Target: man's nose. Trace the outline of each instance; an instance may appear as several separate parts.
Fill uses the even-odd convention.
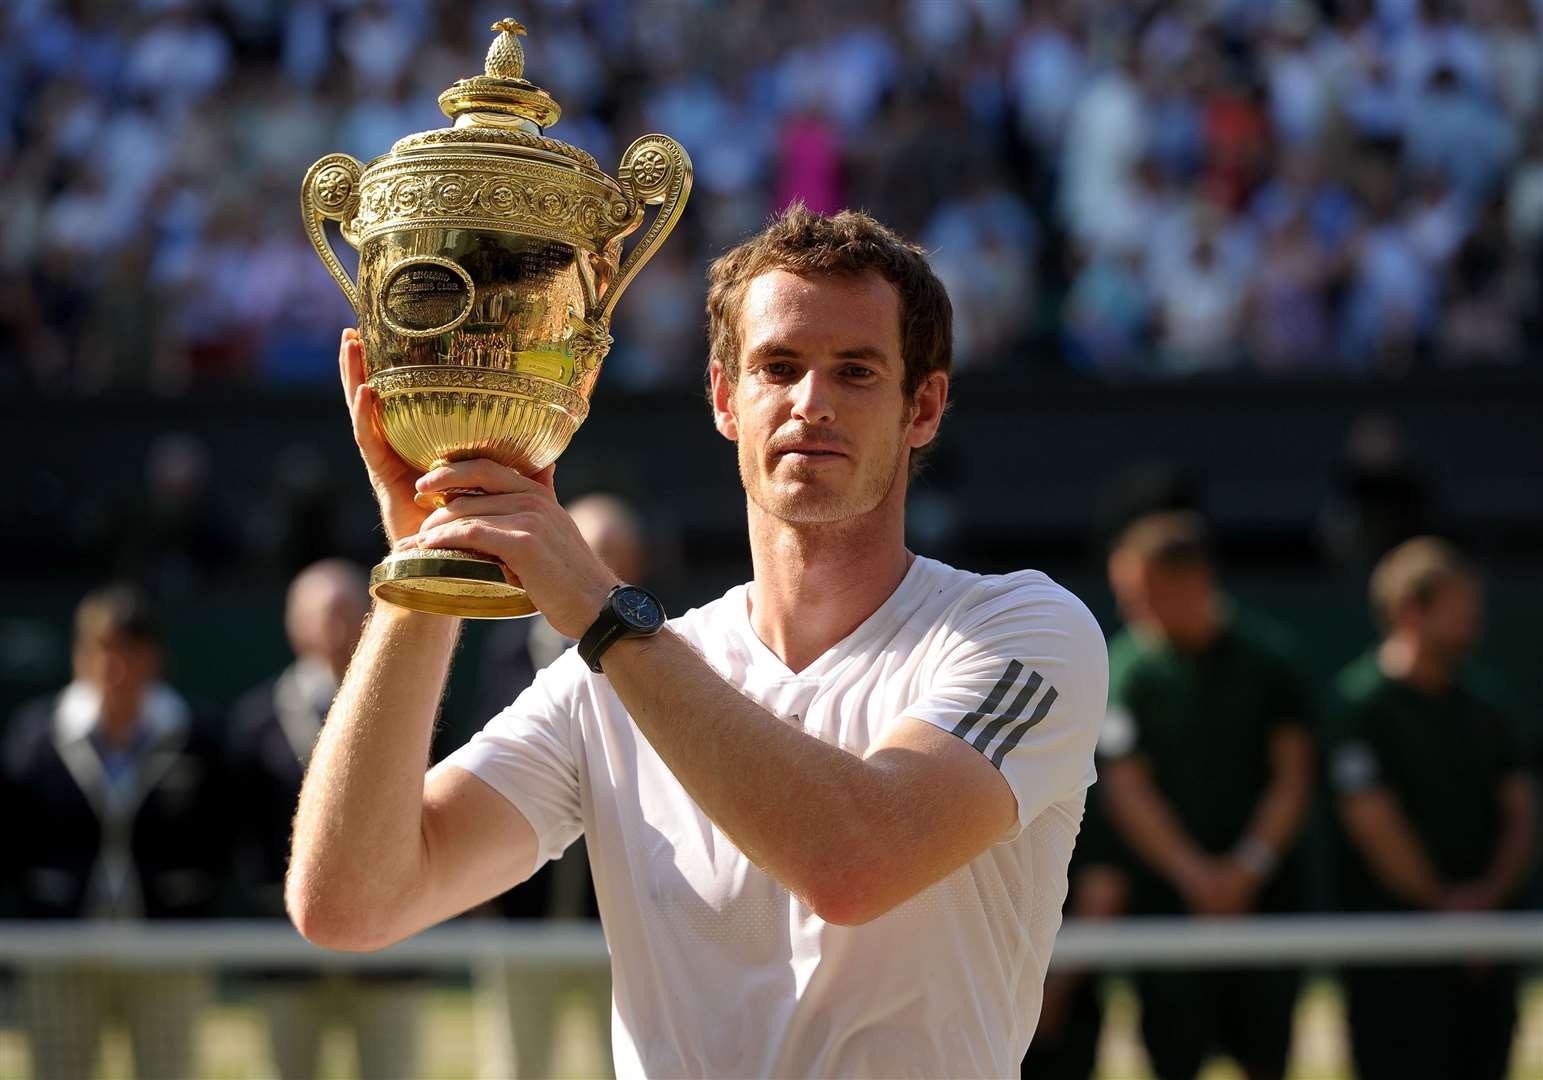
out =
[[[817,371],[810,370],[805,372],[793,388],[793,399],[792,412],[794,417],[808,424],[828,424],[834,420],[834,404],[828,379]]]

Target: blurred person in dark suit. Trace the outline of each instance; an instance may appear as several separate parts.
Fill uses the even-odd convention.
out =
[[[8,914],[24,919],[71,920],[191,919],[213,915],[227,875],[228,787],[218,731],[200,719],[178,693],[162,681],[159,639],[147,599],[137,589],[115,585],[87,595],[76,610],[72,682],[55,696],[22,707],[5,730],[0,753],[0,809],[9,823],[12,885],[7,897]],[[41,1078],[86,1078],[94,1072],[104,1026],[113,1019],[128,1026],[136,1075],[144,1080],[194,1076],[199,1015],[210,999],[211,980],[204,970],[164,966],[149,971],[91,965],[50,965],[21,972],[20,1017],[30,1041],[34,1076]]]
[[[1475,568],[1451,544],[1427,535],[1406,541],[1382,558],[1371,575],[1371,602],[1385,633],[1380,644],[1341,673],[1329,741],[1329,770],[1343,831],[1340,886],[1346,906],[1355,911],[1486,912],[1515,906],[1535,854],[1536,792],[1509,720],[1463,668],[1480,635],[1483,618],[1481,585]],[[1459,1077],[1483,1080],[1505,1076],[1517,1013],[1517,969],[1478,958],[1456,965],[1351,969],[1345,973],[1352,1052],[1362,1080]]]
[[[369,606],[368,579],[361,567],[339,558],[313,562],[295,577],[288,590],[285,626],[296,659],[275,678],[251,691],[235,707],[231,728],[231,762],[238,790],[236,877],[248,916],[284,918],[283,885],[288,863],[290,830],[305,766],[358,639]],[[419,972],[397,970],[322,975],[292,971],[261,972],[259,999],[268,1019],[271,1054],[277,1075],[285,1080],[317,1076],[322,1038],[329,1021],[337,1019],[355,1034],[360,1077],[377,1080],[417,1075],[419,1019],[426,977]]]
[[[484,1041],[482,1075],[491,1078],[553,1076],[555,1028],[562,996],[577,996],[588,1012],[601,1048],[601,1064],[609,1071],[611,991],[609,971],[548,974],[491,963],[476,971],[476,986],[492,1025]],[[487,644],[482,665],[482,715],[493,716],[518,697],[540,671],[574,645],[541,616],[501,622]],[[528,880],[489,903],[492,913],[511,919],[598,919],[586,848],[581,838],[560,858],[541,868]],[[624,581],[647,581],[652,569],[641,520],[628,502],[610,494],[593,494],[575,500],[566,507],[592,551]]]
[[[1110,703],[1099,745],[1101,782],[1110,821],[1132,856],[1132,914],[1218,917],[1296,911],[1301,905],[1299,871],[1293,854],[1310,802],[1313,750],[1310,697],[1296,667],[1290,642],[1227,599],[1216,580],[1208,530],[1199,515],[1180,511],[1140,517],[1116,539],[1109,561],[1110,581],[1128,625],[1111,643]],[[1213,1051],[1227,1052],[1252,1080],[1285,1075],[1299,975],[1292,969],[1138,972],[1143,1037],[1157,1075],[1165,1080],[1195,1076]]]

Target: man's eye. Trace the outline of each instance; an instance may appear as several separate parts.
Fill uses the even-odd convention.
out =
[[[866,378],[874,375],[873,369],[858,365],[852,365],[845,368],[845,373],[848,377],[855,378]]]
[[[787,377],[793,374],[793,366],[785,362],[770,362],[763,365],[762,369],[765,374],[774,378],[782,378]]]

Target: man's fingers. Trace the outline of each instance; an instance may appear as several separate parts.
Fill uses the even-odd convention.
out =
[[[501,516],[489,519],[479,518],[460,519],[422,530],[417,536],[417,546],[428,548],[449,548],[475,551],[495,557],[507,565],[511,562],[517,550],[531,535],[514,525],[515,518]]]
[[[362,386],[354,386],[351,391],[349,397],[349,408],[353,432],[357,442],[363,450],[369,432],[369,427],[367,421],[368,413],[367,388]]]
[[[544,487],[555,496],[555,480],[556,462],[554,461],[531,477],[531,480]]]
[[[551,488],[510,468],[488,459],[475,459],[450,463],[432,470],[417,481],[417,491],[423,494],[459,489],[477,489],[489,495],[544,492],[551,493]]]
[[[473,517],[487,518],[527,513],[539,509],[542,505],[536,496],[530,493],[490,495],[465,495],[453,497],[446,505],[434,510],[420,528],[424,530],[459,519]]]
[[[346,328],[342,334],[339,350],[339,360],[340,378],[347,402],[352,403],[355,399],[357,388],[364,380],[363,346],[354,328]]]
[[[522,587],[521,581],[509,566],[509,559],[518,543],[528,538],[528,534],[510,527],[508,523],[515,519],[505,516],[488,520],[477,518],[460,519],[438,526],[430,526],[427,521],[419,533],[399,538],[393,545],[393,553],[400,553],[414,549],[428,549],[433,550],[452,549],[472,552],[494,558],[501,564],[506,580],[515,587]]]
[[[392,464],[391,458],[395,453],[386,437],[380,414],[380,404],[378,398],[367,384],[362,383],[355,388],[351,410],[354,436],[367,466],[373,471],[384,470]]]
[[[379,440],[379,435],[376,424],[375,409],[370,389],[367,385],[360,384],[353,388],[350,411],[355,439],[368,460],[372,459]]]

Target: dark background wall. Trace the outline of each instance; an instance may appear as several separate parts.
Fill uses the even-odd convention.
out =
[[[1543,606],[1543,378],[1502,373],[1432,373],[1396,382],[1212,381],[1095,385],[1057,377],[1031,383],[1002,373],[960,377],[939,451],[913,496],[912,548],[979,570],[1040,566],[1080,593],[1110,629],[1118,623],[1101,573],[1100,530],[1158,487],[1194,501],[1216,521],[1230,587],[1241,600],[1297,627],[1320,686],[1371,640],[1363,593],[1370,541],[1344,537],[1366,496],[1367,450],[1349,448],[1367,425],[1402,440],[1392,449],[1373,439],[1372,472],[1392,473],[1413,524],[1457,537],[1476,552],[1490,580],[1491,628],[1481,660],[1508,682],[1529,725],[1543,717],[1543,679],[1537,613]],[[282,664],[286,656],[280,617],[286,578],[310,557],[338,550],[372,563],[384,549],[339,399],[329,394],[233,391],[178,399],[12,397],[0,403],[0,431],[14,469],[7,487],[16,514],[0,536],[0,698],[5,705],[58,684],[67,672],[68,614],[84,590],[118,573],[148,578],[163,601],[173,676],[187,692],[217,707]],[[592,413],[558,468],[559,491],[566,497],[601,488],[621,492],[640,504],[662,552],[658,580],[676,610],[711,598],[749,573],[742,504],[731,449],[715,434],[699,394],[610,395],[603,383]],[[473,687],[486,626],[469,628],[445,714],[454,733],[481,722]],[[163,474],[147,479],[147,465],[170,441],[204,455],[202,479],[188,484],[174,510],[150,508],[179,496]]]

